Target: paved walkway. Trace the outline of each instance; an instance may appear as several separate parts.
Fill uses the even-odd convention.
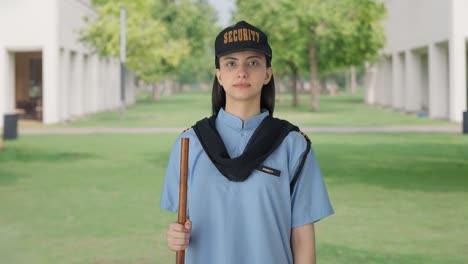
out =
[[[34,135],[57,134],[71,135],[88,134],[147,134],[170,133],[180,133],[186,129],[184,128],[129,128],[107,127],[72,128],[23,128],[19,127],[19,135]],[[301,130],[308,133],[324,132],[329,133],[352,133],[381,132],[385,133],[398,132],[408,132],[431,133],[445,133],[458,134],[462,132],[461,125],[460,127],[456,126],[386,126],[382,127],[302,127]]]

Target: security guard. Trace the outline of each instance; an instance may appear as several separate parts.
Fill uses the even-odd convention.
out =
[[[186,250],[186,264],[272,264],[315,263],[315,252],[314,223],[333,213],[325,185],[310,140],[291,123],[273,117],[275,98],[275,89],[271,65],[272,53],[266,34],[244,20],[221,31],[215,41],[215,60],[216,72],[212,93],[212,116],[199,121],[190,129],[182,133],[173,146],[169,160],[160,207],[176,213],[178,209],[180,139],[186,137],[190,139],[190,151],[188,169],[188,220],[185,225],[170,223],[167,233],[168,245],[171,250]]]

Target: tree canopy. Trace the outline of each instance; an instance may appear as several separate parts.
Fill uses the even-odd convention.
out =
[[[275,71],[285,72],[288,67],[291,73],[295,69],[300,72],[307,72],[310,76],[312,88],[312,110],[319,110],[318,99],[319,91],[317,78],[319,74],[336,71],[337,69],[354,65],[361,65],[366,61],[373,61],[385,42],[384,30],[380,23],[385,14],[385,7],[383,3],[371,0],[299,0],[295,1],[285,0],[271,0],[267,4],[259,0],[237,0],[237,7],[236,19],[243,19],[257,25],[267,32],[271,40],[274,54]]]
[[[237,0],[237,10],[234,16],[235,20],[245,20],[259,27],[268,34],[273,50],[273,63],[276,75],[291,76],[294,80],[301,75],[310,75],[312,99],[312,110],[319,110],[318,97],[319,93],[318,76],[327,74],[352,65],[361,66],[367,61],[375,60],[379,50],[384,46],[385,38],[383,28],[380,24],[385,15],[385,7],[382,2],[371,0],[271,0],[267,2],[259,0]],[[212,7],[204,0],[195,1],[185,0],[93,0],[98,14],[95,19],[88,19],[88,25],[82,32],[83,39],[103,56],[119,56],[119,11],[121,6],[127,7],[127,67],[147,82],[156,82],[167,78],[184,83],[192,83],[207,80],[213,75],[213,43],[215,34],[221,29],[215,25],[216,15]]]
[[[81,31],[83,40],[87,43],[102,56],[113,56],[118,57],[120,52],[120,9],[123,5],[127,10],[126,31],[127,39],[126,64],[127,68],[133,71],[142,79],[149,82],[154,82],[169,78],[183,82],[196,82],[206,79],[209,72],[208,61],[213,56],[207,44],[217,29],[215,25],[216,16],[212,8],[203,1],[194,2],[187,0],[176,1],[166,0],[121,0],[117,1],[101,0],[94,0],[93,3],[97,11],[97,17],[93,19],[87,19],[89,25]]]

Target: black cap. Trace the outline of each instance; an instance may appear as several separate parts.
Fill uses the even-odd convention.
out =
[[[231,53],[240,51],[251,50],[257,51],[263,53],[271,59],[272,57],[272,51],[270,46],[268,42],[267,36],[264,32],[252,25],[244,21],[240,21],[234,25],[228,27],[221,31],[216,38],[215,43],[215,56],[218,57]]]

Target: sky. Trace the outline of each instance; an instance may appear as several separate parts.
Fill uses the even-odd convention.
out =
[[[231,16],[231,12],[235,9],[235,0],[208,0],[208,1],[218,12],[218,24],[222,26],[226,26],[230,25]]]

